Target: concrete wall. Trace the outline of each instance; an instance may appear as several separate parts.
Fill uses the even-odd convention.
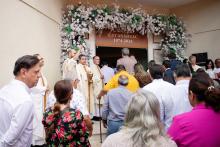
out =
[[[17,58],[22,56],[26,54],[31,54],[40,53],[45,59],[45,65],[43,68],[43,72],[47,78],[51,88],[55,82],[60,78],[60,39],[60,30],[59,26],[62,6],[62,1],[56,0],[27,0],[23,1],[19,0],[0,0],[0,16],[1,20],[0,27],[0,60],[1,58],[0,67],[1,71],[0,82],[0,87],[9,82],[13,77],[12,71],[13,71],[14,64]]]
[[[70,4],[77,5],[80,1],[83,4],[88,5],[86,4],[91,5],[95,5],[93,6],[99,5],[97,6],[102,5],[100,6],[105,5],[113,6],[111,5],[116,4],[123,8],[140,8],[140,7],[148,13],[151,14],[159,13],[160,14],[169,14],[170,12],[171,11],[167,8],[163,8],[158,6],[146,4],[146,5],[141,3],[137,3],[135,0],[127,2],[126,0],[115,1],[113,0],[102,0],[104,1],[98,0],[85,0],[87,1],[79,0],[64,0],[64,5],[66,5]]]
[[[193,53],[208,52],[208,57],[214,60],[215,58],[220,57],[220,1],[218,0],[201,0],[203,1],[198,1],[191,4],[190,4],[176,8],[171,10],[171,12],[176,14],[178,16],[183,18],[187,25],[187,29],[190,34],[192,35],[191,42],[188,47],[186,51],[186,55],[190,55]]]

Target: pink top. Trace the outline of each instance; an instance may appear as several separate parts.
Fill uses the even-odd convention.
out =
[[[192,111],[179,115],[175,117],[171,126],[168,131],[168,133],[178,146],[179,147],[220,147],[220,113],[216,113],[212,108],[208,107],[207,107],[203,104],[198,104],[198,105],[194,107]]]

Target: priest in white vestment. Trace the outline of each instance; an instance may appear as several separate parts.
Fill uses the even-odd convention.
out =
[[[100,117],[99,110],[99,106],[100,108],[100,113],[102,112],[101,108],[102,108],[103,103],[103,99],[104,98],[100,99],[100,107],[99,104],[99,99],[97,99],[97,98],[99,94],[102,90],[104,86],[104,82],[103,80],[104,78],[101,72],[101,70],[99,66],[100,62],[100,57],[98,56],[94,56],[93,59],[93,63],[90,67],[93,74],[93,86],[95,102],[95,111],[94,116],[99,117]]]
[[[72,49],[69,49],[68,52],[68,57],[64,62],[62,67],[63,73],[62,77],[64,78],[62,79],[71,79],[77,75],[76,70],[77,61],[75,60],[78,58],[80,51],[78,51],[78,52]]]
[[[36,56],[26,55],[17,60],[15,64],[14,71],[15,79],[5,86],[0,90],[0,147],[31,147],[33,128],[34,106],[30,93],[30,88],[34,87],[37,83],[40,77],[40,70],[41,68],[39,60]]]
[[[92,79],[93,73],[92,73],[90,68],[88,67],[87,62],[86,56],[81,54],[80,56],[79,54],[79,62],[76,67],[77,73],[78,76],[77,76],[79,80],[78,89],[85,97],[86,98],[87,108],[91,116],[92,115],[94,114],[94,103],[93,88]]]
[[[45,136],[44,127],[42,123],[43,115],[44,111],[46,107],[46,103],[48,87],[48,83],[46,78],[41,72],[41,77],[40,77],[36,86],[31,89],[31,96],[34,103],[34,113],[33,128],[33,132],[32,145],[41,145],[45,144]],[[39,58],[38,59],[40,60],[41,67],[45,66],[44,65],[44,59],[38,54],[33,55]]]

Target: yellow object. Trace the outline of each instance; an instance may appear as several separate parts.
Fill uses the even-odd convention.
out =
[[[118,86],[118,79],[120,75],[124,75],[127,76],[129,81],[127,86],[126,87],[127,89],[133,92],[136,92],[139,88],[139,84],[135,77],[129,74],[128,72],[124,71],[120,71],[119,73],[115,74],[109,82],[104,86],[104,90],[107,91],[111,90],[109,89],[117,88]]]

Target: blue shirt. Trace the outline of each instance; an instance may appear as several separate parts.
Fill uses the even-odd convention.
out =
[[[117,88],[113,89],[109,91],[104,99],[104,103],[102,113],[102,117],[104,120],[108,120],[117,121],[124,120],[125,113],[125,109],[128,102],[131,97],[132,93],[132,92],[127,89],[126,87],[120,86]]]

